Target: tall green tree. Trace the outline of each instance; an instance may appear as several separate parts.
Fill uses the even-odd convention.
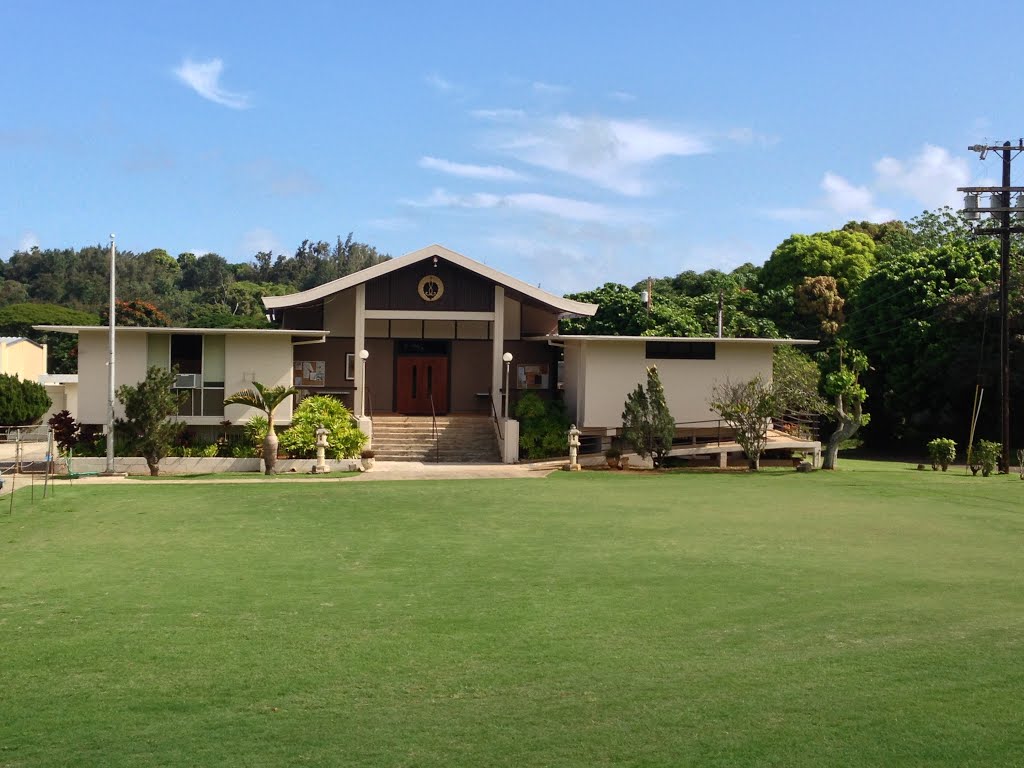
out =
[[[804,278],[823,275],[833,277],[843,298],[850,296],[870,273],[875,263],[877,247],[872,238],[861,232],[838,230],[808,235],[795,234],[788,238],[774,250],[759,274],[766,289],[791,289],[803,282]]]
[[[637,384],[636,389],[627,396],[622,414],[622,439],[642,458],[651,457],[656,467],[661,466],[672,447],[672,442],[675,432],[675,422],[668,408],[664,392],[656,366],[647,367],[646,389],[643,384]]]
[[[0,374],[0,426],[19,426],[37,423],[50,406],[51,401],[43,386],[35,382],[20,379],[17,375]]]
[[[184,427],[184,423],[173,420],[181,404],[183,395],[172,389],[177,371],[155,366],[149,368],[145,379],[137,385],[122,385],[117,390],[117,398],[125,407],[125,418],[117,423],[117,427],[127,436],[134,451],[145,458],[152,476],[159,475],[159,461],[166,456]]]

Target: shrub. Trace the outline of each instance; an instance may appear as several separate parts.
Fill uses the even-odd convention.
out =
[[[252,455],[258,457],[262,455],[262,446],[268,430],[268,421],[265,415],[259,414],[251,416],[243,427],[243,431],[245,442],[254,452]]]
[[[928,453],[931,460],[933,470],[937,470],[941,466],[942,470],[946,471],[949,465],[955,460],[956,454],[956,444],[952,439],[946,438],[935,438],[927,444]]]
[[[985,477],[989,476],[996,467],[999,459],[1002,453],[1002,445],[993,441],[981,440],[975,444],[971,453],[971,469],[976,474],[979,468]]]
[[[0,424],[14,426],[34,424],[43,416],[51,405],[51,401],[43,386],[35,382],[20,379],[17,375],[0,374]]]
[[[313,458],[316,453],[316,430],[322,426],[328,430],[328,444],[327,455],[335,459],[350,458],[358,456],[368,437],[353,424],[350,412],[341,402],[329,396],[316,395],[305,398],[299,405],[294,414],[291,427],[280,435],[280,444],[291,456],[299,458]]]
[[[544,401],[535,392],[529,392],[521,397],[515,408],[515,417],[520,423],[520,448],[525,458],[535,459],[566,455],[568,451],[568,439],[567,434],[570,424],[563,404],[558,401]]]
[[[233,458],[258,458],[260,455],[260,451],[249,444],[239,443],[230,447],[230,456]]]
[[[47,423],[52,429],[54,438],[60,451],[66,452],[73,449],[78,445],[80,437],[80,429],[73,416],[65,409],[51,416]]]

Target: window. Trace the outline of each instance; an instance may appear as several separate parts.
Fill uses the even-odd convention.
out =
[[[714,360],[716,356],[716,342],[694,342],[648,341],[646,345],[646,359],[678,359],[701,360]]]

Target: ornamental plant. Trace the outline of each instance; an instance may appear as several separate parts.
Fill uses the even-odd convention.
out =
[[[280,435],[280,444],[292,457],[311,458],[316,455],[316,431],[321,427],[328,429],[326,454],[335,459],[358,457],[368,437],[354,425],[350,412],[339,400],[325,395],[315,395],[303,399],[294,413],[291,427]]]
[[[980,468],[983,476],[988,477],[995,469],[1002,452],[1002,448],[1001,444],[993,441],[981,440],[975,444],[971,453],[970,465],[973,473],[977,473]]]
[[[933,470],[938,470],[941,465],[942,471],[947,471],[949,465],[955,460],[956,454],[956,445],[954,440],[947,438],[936,438],[927,443],[927,448]]]

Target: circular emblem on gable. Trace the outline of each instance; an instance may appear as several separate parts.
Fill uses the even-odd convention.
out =
[[[418,286],[418,293],[421,298],[429,303],[440,299],[444,292],[444,285],[441,279],[435,275],[427,275],[420,280]]]

